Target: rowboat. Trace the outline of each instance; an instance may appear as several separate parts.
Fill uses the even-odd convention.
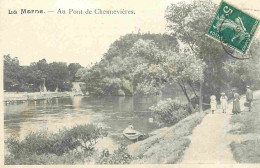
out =
[[[140,132],[135,130],[134,129],[132,125],[130,125],[123,131],[123,135],[127,138],[131,140],[136,140],[137,138],[137,141],[139,137],[143,136],[145,135]]]
[[[142,136],[144,135],[141,133],[141,132],[133,130],[135,132],[129,132],[126,130],[124,130],[123,133],[123,135],[127,138],[131,140],[135,140]]]

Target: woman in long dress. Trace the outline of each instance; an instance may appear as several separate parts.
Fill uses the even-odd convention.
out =
[[[228,105],[227,101],[228,99],[224,92],[222,92],[221,95],[220,99],[222,112],[225,113],[227,112],[227,105]]]
[[[216,110],[217,103],[216,100],[216,96],[214,95],[213,94],[210,98],[210,102],[212,114],[214,114],[214,113]]]
[[[237,114],[241,112],[240,105],[240,95],[239,94],[235,92],[234,94],[233,105],[232,113],[235,114]]]

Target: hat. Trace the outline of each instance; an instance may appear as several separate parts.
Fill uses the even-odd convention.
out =
[[[221,95],[225,95],[224,91],[223,93],[222,91]]]

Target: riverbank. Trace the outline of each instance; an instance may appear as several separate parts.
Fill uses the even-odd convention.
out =
[[[35,92],[31,93],[23,92],[5,92],[4,95],[4,103],[9,104],[11,104],[23,102],[27,101],[42,100],[54,98],[65,97],[78,95],[77,94],[76,92]]]
[[[137,164],[172,164],[177,163],[183,157],[185,149],[189,147],[191,142],[188,136],[192,134],[194,128],[201,123],[203,119],[207,113],[207,111],[203,112],[197,112],[191,115],[180,121],[176,124],[170,127],[157,130],[154,135],[142,141],[129,145],[128,148],[129,153],[135,158],[132,163]]]
[[[244,107],[243,103],[245,100],[244,96],[242,99],[241,106],[242,111],[240,114],[232,116],[230,121],[231,127],[229,133],[238,138],[235,140],[230,144],[233,155],[236,162],[241,163],[260,163],[260,91],[255,91],[254,94],[254,99],[251,112],[249,112],[247,107]]]
[[[154,135],[145,140],[129,145],[128,149],[131,155],[133,155],[135,159],[132,163],[160,164],[163,163],[169,164],[178,163],[210,163],[221,164],[225,163],[229,164],[234,163],[259,163],[260,149],[260,112],[259,114],[260,106],[260,100],[254,102],[254,106],[252,110],[252,114],[248,113],[243,105],[245,101],[245,96],[243,95],[240,100],[242,113],[237,115],[232,115],[232,101],[228,106],[228,111],[225,115],[219,108],[213,115],[207,110],[201,113],[196,113],[189,116],[182,120],[174,126],[157,130]],[[260,95],[260,91],[255,91],[254,94],[259,100]],[[236,136],[239,134],[245,134],[243,135]]]

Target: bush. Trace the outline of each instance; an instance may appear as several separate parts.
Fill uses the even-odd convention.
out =
[[[66,154],[59,156],[58,156],[54,154],[48,154],[36,155],[38,154],[26,155],[27,154],[22,155],[18,158],[14,158],[14,156],[12,155],[6,155],[5,158],[5,165],[41,165],[60,164],[74,164],[81,163],[82,161],[82,154],[80,153],[66,153]]]
[[[190,114],[187,104],[182,103],[176,100],[173,100],[169,98],[169,99],[161,101],[155,106],[150,107],[150,109],[152,112],[153,117],[158,124],[168,126],[174,124],[178,122]]]
[[[70,129],[65,129],[61,130],[57,133],[52,134],[47,136],[42,132],[38,132],[29,134],[24,140],[20,141],[14,138],[8,138],[5,142],[7,149],[10,154],[6,158],[6,163],[15,164],[23,164],[21,163],[28,164],[26,163],[37,164],[42,162],[38,162],[39,158],[43,157],[43,161],[47,156],[54,156],[60,158],[52,161],[56,163],[64,162],[64,158],[62,162],[62,157],[69,154],[77,154],[81,155],[85,157],[91,156],[94,152],[94,147],[98,139],[102,137],[108,135],[103,129],[91,124],[88,125],[82,125],[76,126]],[[46,163],[50,163],[48,159],[46,159]]]
[[[101,156],[97,162],[99,164],[130,164],[133,159],[131,155],[129,154],[127,149],[126,146],[121,145],[117,150],[115,150],[113,154],[109,154],[109,152],[110,151],[106,150],[103,151]]]

